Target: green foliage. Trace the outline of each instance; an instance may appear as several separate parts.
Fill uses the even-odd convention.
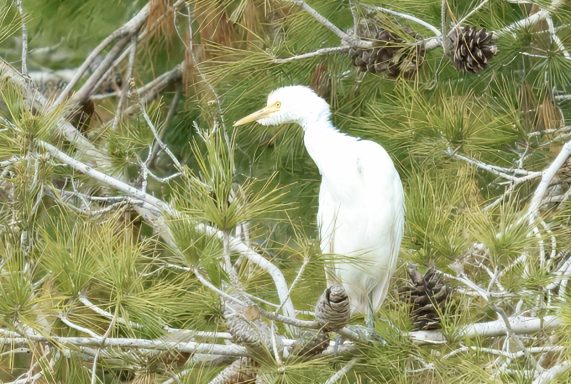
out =
[[[0,327],[7,330],[70,337],[85,337],[84,327],[100,336],[189,341],[167,327],[208,331],[226,331],[220,296],[198,281],[193,272],[200,272],[213,286],[224,290],[232,280],[220,265],[225,252],[222,235],[234,235],[282,270],[289,285],[300,276],[290,294],[297,310],[311,310],[326,286],[323,268],[330,258],[319,251],[315,219],[320,174],[303,147],[303,131],[295,125],[233,128],[230,123],[265,105],[266,93],[285,84],[312,84],[332,106],[334,124],[345,132],[381,143],[396,163],[406,191],[406,227],[398,269],[375,328],[387,344],[358,345],[351,355],[263,362],[259,370],[268,383],[323,383],[355,356],[358,362],[340,382],[443,383],[529,383],[535,368],[528,356],[509,360],[488,351],[519,352],[518,340],[528,347],[557,343],[571,349],[569,297],[561,287],[549,290],[570,248],[571,203],[543,203],[532,226],[525,215],[540,178],[513,185],[501,176],[462,161],[454,153],[505,169],[544,170],[553,160],[570,131],[553,134],[538,131],[564,128],[571,118],[570,90],[571,66],[544,21],[495,36],[499,53],[480,74],[458,73],[440,48],[428,50],[417,75],[411,80],[357,72],[345,51],[284,62],[278,60],[341,44],[338,37],[299,6],[282,0],[194,0],[167,17],[178,27],[172,36],[142,28],[132,75],[139,88],[183,60],[183,80],[162,90],[145,108],[164,141],[182,163],[180,170],[162,150],[145,165],[158,177],[176,176],[169,180],[143,179],[142,167],[156,138],[139,112],[126,115],[141,95],[126,98],[125,114],[115,130],[111,122],[119,107],[116,96],[99,101],[85,136],[110,158],[100,165],[58,134],[58,122],[69,113],[65,106],[30,109],[26,93],[3,77],[0,86]],[[100,41],[140,10],[146,1],[25,0],[24,5],[29,36],[28,65],[32,72],[76,68]],[[181,382],[208,383],[221,368],[175,354],[102,348],[96,371],[98,382],[162,382],[185,369]],[[407,282],[406,265],[414,261],[422,271],[431,265],[457,278],[446,282],[456,290],[440,317],[447,344],[416,345],[405,333],[413,330],[410,309],[397,292]],[[52,361],[35,347],[26,358],[6,347],[0,353],[0,381],[13,381],[37,360],[49,382],[91,382],[91,366],[79,358],[79,348],[72,350],[52,340],[45,344],[65,357]],[[140,218],[141,200],[123,200],[120,192],[50,157],[36,144],[47,141],[96,170],[103,171],[174,206],[178,212],[165,219],[171,238],[156,230],[151,217]],[[377,5],[415,16],[440,29],[441,0],[340,1],[310,0],[306,3],[345,32],[353,25],[352,3],[359,18],[370,14],[369,6]],[[464,337],[462,331],[467,324],[499,319],[498,306],[509,315],[559,315],[563,324],[562,332],[517,337]],[[267,311],[278,311],[279,299],[269,273],[237,253],[229,252],[243,287]],[[530,4],[491,0],[463,23],[496,32],[538,11]],[[3,58],[15,64],[21,60],[20,15],[13,4],[0,5],[0,48]],[[410,20],[376,12],[386,28],[410,41],[412,37],[400,28],[407,27],[424,39],[433,36],[431,30]],[[550,14],[562,45],[571,50],[571,12],[566,4]],[[457,23],[483,2],[447,0],[445,25]],[[559,173],[546,191],[546,197],[562,196],[569,188],[569,180]],[[470,279],[491,296],[475,291],[462,279]],[[191,12],[192,41],[188,38],[186,12]],[[215,236],[203,232],[204,224],[222,231]],[[556,361],[559,356],[533,354],[534,358]],[[169,114],[175,92],[183,96]],[[531,2],[550,10],[550,0]],[[568,371],[556,379],[562,383],[571,380]],[[279,322],[273,322],[280,334],[287,329]],[[116,69],[126,76],[125,60]],[[196,58],[187,57],[191,41]],[[353,318],[352,325],[362,324],[362,318]],[[93,354],[97,347],[80,351]]]
[[[195,142],[192,146],[193,156],[197,169],[182,179],[181,188],[174,196],[178,207],[199,222],[211,222],[218,228],[225,230],[232,229],[242,222],[258,220],[262,217],[273,217],[287,208],[287,204],[282,204],[281,200],[285,193],[282,188],[276,186],[271,177],[263,182],[250,177],[236,185],[233,141],[227,142],[223,135],[218,131],[212,134],[205,134],[199,142]]]

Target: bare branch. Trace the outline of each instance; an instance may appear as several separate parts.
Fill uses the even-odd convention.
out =
[[[441,0],[441,8],[440,6],[441,14],[441,35],[443,36],[447,36],[447,25],[448,5],[447,0]],[[444,42],[443,47],[446,53],[447,46]]]
[[[520,351],[514,352],[485,347],[475,346],[463,346],[450,352],[442,357],[443,360],[456,356],[459,354],[471,351],[475,351],[504,357],[512,359],[520,358],[526,356],[525,351]],[[539,347],[534,347],[528,348],[528,352],[532,353],[559,352],[564,351],[566,347],[560,346],[541,346]]]
[[[431,24],[415,16],[406,13],[395,11],[394,10],[379,6],[371,6],[365,5],[366,9],[374,10],[386,13],[408,20],[412,21],[428,29],[433,32],[436,37],[443,35],[440,30]]]
[[[254,251],[241,241],[234,237],[229,237],[229,244],[231,249],[245,256],[253,263],[257,265],[268,273],[273,278],[280,301],[280,303],[283,307],[284,314],[289,317],[295,319],[295,309],[288,294],[289,291],[287,283],[283,274],[280,269],[270,262]],[[200,223],[197,227],[202,233],[205,233],[211,236],[215,236],[222,240],[224,235],[223,233]]]
[[[564,362],[557,364],[541,373],[536,377],[532,384],[547,384],[551,382],[555,379],[560,375],[570,370],[571,368],[571,361],[564,361]]]
[[[100,335],[99,335],[90,329],[86,328],[75,323],[68,319],[66,315],[62,314],[61,313],[58,317],[63,323],[74,329],[87,334],[92,337],[100,337]]]
[[[347,34],[340,29],[304,1],[302,0],[288,0],[288,2],[295,4],[299,6],[308,13],[316,20],[321,24],[327,28],[340,38],[344,42],[346,42],[355,47],[366,48],[371,48],[373,43],[361,40],[351,36]]]
[[[175,95],[173,97],[170,103],[168,112],[164,122],[159,128],[158,132],[158,136],[161,142],[166,130],[169,126],[176,112],[176,109],[181,96],[181,88],[179,83],[176,89]],[[156,159],[155,158],[159,149],[159,140],[155,140],[152,147],[150,157],[152,161]]]
[[[556,316],[546,316],[542,318],[519,316],[513,316],[508,319],[514,334],[528,334],[551,329],[558,328],[562,323],[560,318]],[[508,330],[503,319],[493,321],[473,324],[461,327],[455,335],[468,338],[477,337],[486,337],[506,335]],[[408,333],[414,342],[422,344],[429,343],[445,343],[446,339],[440,331],[417,331]]]
[[[326,384],[333,384],[337,382],[343,378],[354,366],[358,361],[360,359],[356,358],[353,358],[338,371],[329,378],[325,383]]]
[[[0,75],[7,77],[15,85],[22,91],[27,101],[29,102],[32,109],[43,110],[47,105],[47,100],[41,93],[31,87],[31,86],[22,75],[5,61],[0,58]],[[66,140],[73,144],[79,149],[83,151],[87,157],[97,162],[107,163],[107,156],[100,151],[90,142],[72,125],[64,119],[60,119],[56,124],[59,130]]]
[[[527,136],[530,137],[534,137],[546,135],[559,134],[568,133],[571,129],[571,125],[560,128],[556,128],[537,131],[530,132]]]
[[[571,154],[571,141],[567,141],[563,146],[560,152],[548,168],[543,171],[541,180],[533,195],[531,202],[525,217],[527,217],[531,224],[538,216],[538,211],[544,196],[554,176]]]
[[[57,148],[46,142],[38,141],[38,145],[47,151],[54,157],[73,168],[105,184],[113,187],[123,192],[144,202],[149,209],[162,212],[169,214],[174,214],[174,209],[164,202],[127,184],[93,168],[77,160],[72,158],[61,151]]]
[[[558,48],[566,59],[571,60],[571,55],[565,47],[563,43],[556,33],[553,21],[551,15],[546,16],[546,20],[551,37],[553,41],[554,41]]]
[[[356,2],[358,0],[349,0],[349,7],[352,15],[353,21],[353,35],[355,38],[356,34],[357,28],[359,21],[359,17],[358,10]]]
[[[529,171],[522,169],[513,169],[501,167],[484,163],[484,162],[459,154],[449,148],[446,153],[451,157],[462,160],[479,168],[487,171],[493,174],[513,182],[513,183],[517,184],[540,177],[544,173],[540,171]],[[516,174],[523,175],[521,176],[516,176]]]
[[[512,33],[519,29],[526,28],[539,22],[546,19],[549,15],[549,12],[546,10],[540,10],[540,11],[524,19],[515,22],[499,30],[494,32],[494,37],[499,37],[503,35],[508,33]]]
[[[463,24],[464,22],[489,2],[489,0],[482,0],[479,4],[470,11],[461,19],[457,22],[451,30],[452,31]]]
[[[150,129],[153,134],[154,139],[158,144],[162,151],[166,153],[174,164],[177,170],[181,170],[182,166],[176,157],[164,143],[161,139],[154,125],[146,111],[144,104],[139,100],[140,109],[146,122]],[[152,153],[152,146],[149,150],[149,157]]]
[[[113,118],[111,129],[116,130],[118,124],[121,119],[122,113],[126,102],[130,87],[131,83],[131,79],[133,75],[133,69],[135,64],[137,43],[136,38],[131,38],[131,45],[129,51],[129,55],[126,75],[125,79],[117,107],[116,113]]]
[[[338,47],[322,48],[315,51],[286,58],[273,58],[272,62],[277,64],[281,64],[303,59],[324,55],[348,51],[351,48],[348,46],[340,46]]]
[[[14,0],[17,8],[20,15],[21,23],[21,33],[22,39],[21,46],[22,44],[21,51],[21,71],[24,76],[28,76],[27,60],[28,50],[28,37],[25,14],[23,6],[23,0]]]
[[[168,204],[161,200],[144,192],[72,158],[47,142],[38,141],[38,145],[47,151],[54,157],[71,167],[95,179],[143,202],[142,208],[149,210],[159,217],[165,214],[171,216],[176,216],[180,214]],[[234,237],[229,237],[230,249],[243,255],[270,274],[274,281],[280,301],[283,306],[284,313],[291,318],[295,318],[295,310],[291,301],[288,295],[289,289],[282,272],[273,264],[254,251],[239,239]],[[205,233],[211,236],[215,236],[223,241],[223,233],[209,226],[202,224],[197,224],[196,229],[200,232]],[[168,232],[168,228],[161,228]],[[145,218],[150,220],[150,216]]]
[[[97,384],[97,363],[102,350],[102,346],[98,346],[97,350],[93,359],[91,371],[91,384]],[[103,345],[108,338],[110,334],[116,323],[118,318],[118,313],[117,308],[106,331],[101,338]]]
[[[139,95],[140,103],[146,104],[159,96],[161,91],[162,91],[171,84],[181,80],[182,78],[182,71],[183,65],[182,62],[169,71],[162,74],[150,82],[135,91]],[[130,115],[136,112],[141,104],[137,103],[130,106],[124,112],[125,115]],[[102,98],[106,98],[104,94]]]
[[[133,34],[137,31],[133,31],[128,35],[120,39],[111,49],[105,57],[77,92],[74,93],[70,100],[72,106],[81,104],[85,102],[89,99],[90,95],[111,67],[115,59],[124,49],[129,43],[131,34]],[[56,106],[62,102],[61,97],[63,91],[53,104]]]
[[[26,337],[0,337],[0,345],[9,345],[16,346],[29,345],[30,341],[45,343],[56,343],[65,346],[84,346],[106,348],[148,349],[163,351],[174,351],[190,353],[194,353],[237,356],[247,356],[247,352],[245,348],[234,344],[214,344],[191,342],[176,342],[157,339],[114,338],[103,339],[102,337],[71,337],[51,336],[47,337],[36,334],[37,335],[26,335]]]
[[[148,16],[150,7],[147,3],[132,19],[106,37],[100,44],[93,49],[82,64],[75,73],[74,76],[57,98],[52,105],[54,108],[63,102],[69,95],[74,86],[75,86],[85,72],[94,61],[111,42],[117,39],[134,34],[145,22]],[[101,63],[100,67],[92,74],[92,78],[96,79],[95,75],[97,74],[97,79],[106,69],[102,68],[104,63]],[[109,55],[106,58],[105,66],[108,67],[113,59],[116,58]],[[127,39],[124,39],[125,43],[126,44]]]

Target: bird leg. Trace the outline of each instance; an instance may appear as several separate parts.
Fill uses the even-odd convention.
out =
[[[370,335],[376,334],[375,333],[375,321],[374,312],[372,306],[369,301],[369,303],[365,317],[366,317],[365,320],[368,331]]]
[[[367,328],[367,335],[370,342],[374,341],[379,342],[383,345],[386,345],[386,341],[375,331],[375,312],[372,305],[372,292],[368,294],[369,304],[367,307],[367,312],[365,316],[365,320]]]

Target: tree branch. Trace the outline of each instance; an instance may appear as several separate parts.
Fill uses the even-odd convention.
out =
[[[436,37],[438,37],[442,35],[441,31],[437,28],[431,24],[415,16],[406,13],[395,11],[394,10],[379,6],[371,6],[365,5],[366,9],[375,10],[386,13],[408,20],[412,21],[428,29],[433,32]]]
[[[555,379],[560,375],[570,370],[571,368],[571,361],[564,361],[564,362],[557,364],[550,368],[540,373],[534,380],[531,384],[547,384],[551,382]]]
[[[117,39],[132,35],[144,24],[148,16],[150,8],[149,4],[146,4],[132,19],[106,37],[100,44],[93,49],[76,72],[73,77],[67,85],[62,91],[52,105],[54,108],[63,102],[69,95],[74,86],[75,86],[85,72],[93,62],[110,43]],[[104,72],[105,68],[101,68],[104,63],[101,63],[100,67],[92,74],[92,78],[95,78],[95,72],[97,72],[99,77]],[[107,54],[105,65],[108,67],[110,63],[116,56],[112,57]],[[124,39],[125,43],[129,39]]]
[[[339,28],[309,5],[303,0],[286,0],[289,2],[295,4],[299,6],[308,13],[316,20],[321,24],[327,28],[336,35],[344,42],[348,43],[352,46],[362,48],[371,48],[373,43],[361,40],[355,37],[353,37],[344,32]]]
[[[27,335],[24,337],[0,337],[0,345],[9,345],[14,346],[29,345],[30,341],[43,343],[48,342],[52,343],[54,342],[64,346],[83,346],[108,348],[148,349],[162,351],[174,351],[190,353],[212,354],[226,356],[248,356],[247,352],[245,348],[234,344],[212,344],[192,342],[178,342],[155,339],[115,338],[91,337],[64,337],[52,335],[48,337],[39,335]]]
[[[358,361],[360,359],[356,358],[353,358],[347,363],[338,371],[329,378],[325,383],[326,384],[333,384],[337,382],[343,378],[354,366]]]
[[[550,184],[552,179],[571,154],[571,141],[567,141],[563,146],[557,157],[553,161],[549,167],[543,171],[541,180],[532,197],[531,202],[525,217],[527,217],[530,223],[531,223],[537,218],[540,205]]]
[[[21,22],[21,33],[22,39],[21,46],[22,44],[21,51],[21,71],[24,76],[28,76],[27,58],[28,52],[28,36],[26,22],[25,14],[23,6],[23,0],[14,0],[20,16]]]
[[[281,64],[303,59],[324,55],[348,51],[351,48],[348,46],[340,46],[338,47],[321,48],[315,51],[303,54],[293,56],[286,58],[273,58],[272,62],[277,64]]]
[[[518,316],[508,318],[511,329],[515,334],[528,334],[540,331],[558,328],[562,323],[560,318],[556,316],[546,316],[541,318]],[[508,330],[503,319],[493,321],[480,323],[463,326],[455,333],[455,337],[462,338],[502,336],[507,334]],[[446,343],[446,337],[439,331],[416,331],[408,333],[413,341],[420,344],[433,343],[439,344]]]

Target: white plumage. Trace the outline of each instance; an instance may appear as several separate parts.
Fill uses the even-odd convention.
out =
[[[329,105],[309,88],[302,86],[290,86],[275,90],[269,95],[266,107],[237,121],[235,126],[254,121],[264,125],[272,125],[294,122],[299,124],[304,130],[304,144],[309,154],[316,164],[322,177],[319,196],[319,205],[317,218],[320,234],[321,249],[324,254],[331,254],[333,262],[327,271],[328,283],[335,281],[343,284],[349,296],[352,312],[367,314],[367,323],[372,327],[373,316],[385,299],[391,277],[396,267],[404,226],[404,194],[399,176],[390,157],[379,144],[343,134],[332,125]]]

